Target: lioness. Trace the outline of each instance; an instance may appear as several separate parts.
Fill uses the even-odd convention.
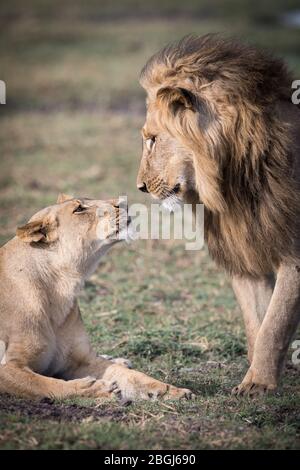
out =
[[[168,207],[174,202],[204,203],[205,209],[205,237],[209,251],[214,260],[232,276],[234,290],[244,315],[248,344],[249,369],[242,383],[232,391],[236,395],[261,394],[277,387],[289,344],[299,322],[300,310],[300,110],[291,100],[291,78],[282,62],[254,48],[214,35],[200,37],[187,37],[155,54],[143,68],[140,81],[147,93],[147,116],[143,131],[143,152],[137,183],[139,189],[167,202]]]
[[[127,215],[121,212],[117,201],[103,201],[87,199],[75,199],[62,194],[55,205],[45,208],[34,215],[25,226],[19,228],[16,236],[0,249],[0,281],[1,285],[0,302],[0,391],[30,398],[82,396],[100,398],[107,398],[115,394],[125,400],[140,399],[155,399],[161,397],[165,399],[192,398],[190,390],[173,387],[154,379],[142,373],[128,368],[125,360],[111,361],[96,355],[91,346],[81,318],[76,296],[85,279],[95,270],[101,258],[119,238],[118,233],[122,227],[127,225]]]

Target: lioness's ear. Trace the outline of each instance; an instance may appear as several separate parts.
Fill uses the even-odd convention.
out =
[[[65,202],[65,201],[73,199],[73,196],[68,195],[63,193],[60,193],[58,196],[57,200],[57,204],[59,204]]]
[[[171,112],[175,115],[178,111],[182,110],[189,109],[195,112],[197,109],[197,99],[195,95],[190,91],[186,89],[178,87],[165,87],[158,90],[157,95],[157,100],[163,105],[168,107]]]
[[[18,237],[23,241],[27,243],[35,243],[39,242],[48,243],[55,241],[57,238],[57,221],[41,220],[29,222],[23,226],[18,228],[16,233]]]

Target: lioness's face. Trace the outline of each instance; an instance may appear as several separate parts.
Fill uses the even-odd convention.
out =
[[[142,157],[137,179],[137,186],[141,191],[150,193],[154,198],[162,200],[166,206],[170,207],[180,201],[185,201],[195,188],[192,154],[190,150],[185,147],[175,138],[165,131],[161,130],[155,121],[154,113],[148,108],[147,118],[142,130],[143,148]]]
[[[19,228],[17,232],[18,237],[24,241],[40,248],[49,248],[52,252],[56,252],[69,262],[75,261],[79,263],[84,262],[87,266],[97,258],[106,252],[108,248],[121,239],[120,232],[126,231],[129,221],[126,209],[120,209],[119,201],[115,200],[103,201],[84,198],[77,199],[62,195],[59,199],[57,204],[46,208],[35,214],[24,227]]]

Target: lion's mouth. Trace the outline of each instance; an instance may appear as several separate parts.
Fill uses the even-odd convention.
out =
[[[159,199],[163,201],[164,200],[170,197],[175,197],[173,196],[179,197],[180,192],[181,194],[181,188],[182,190],[180,183],[177,183],[174,187],[170,189],[168,188],[163,189],[159,194],[155,195],[153,195],[154,197]]]
[[[181,185],[180,183],[176,183],[176,185],[171,189],[165,189],[158,194],[155,194],[151,193],[152,197],[161,201],[162,206],[166,208],[169,212],[174,212],[180,208],[182,204],[182,197],[180,197],[181,189]]]
[[[181,197],[179,196],[180,192],[180,184],[177,184],[169,193],[165,195],[161,198],[162,206],[171,212],[175,212],[179,210],[182,206],[183,202]]]
[[[149,192],[153,199],[160,201],[162,205],[172,212],[176,210],[180,206],[182,205],[183,197],[183,189],[181,183],[177,183],[170,189],[164,185],[163,188],[158,191],[149,190]]]

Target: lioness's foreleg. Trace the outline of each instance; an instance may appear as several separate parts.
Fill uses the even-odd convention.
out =
[[[98,381],[93,377],[85,377],[81,379],[66,381],[59,379],[52,378],[40,375],[25,367],[20,367],[13,363],[0,366],[0,393],[6,393],[21,397],[32,398],[32,399],[45,397],[54,398],[64,398],[73,396],[96,397],[109,397],[112,390],[109,390],[104,382]]]
[[[232,285],[234,292],[243,314],[248,346],[248,359],[251,365],[253,356],[254,346],[257,335],[269,305],[273,292],[275,281],[273,274],[259,279],[235,277],[232,280]]]
[[[263,393],[268,390],[274,390],[277,386],[284,363],[289,344],[300,320],[300,268],[295,264],[282,264],[278,270],[275,288],[266,314],[257,335],[254,347],[253,359],[250,367],[242,383],[232,391],[236,394],[241,395],[247,394],[252,395]]]
[[[125,400],[144,399],[153,399],[162,398],[167,399],[190,398],[193,396],[190,390],[174,387],[150,377],[143,373],[128,368],[128,361],[123,359],[110,360],[105,357],[97,356],[92,348],[81,318],[79,307],[76,302],[73,309],[73,316],[70,320],[67,328],[61,332],[62,336],[61,341],[66,341],[67,337],[70,344],[70,349],[63,373],[61,374],[64,379],[69,380],[90,376],[103,380],[112,386],[117,385],[115,393],[119,393],[120,398]]]

